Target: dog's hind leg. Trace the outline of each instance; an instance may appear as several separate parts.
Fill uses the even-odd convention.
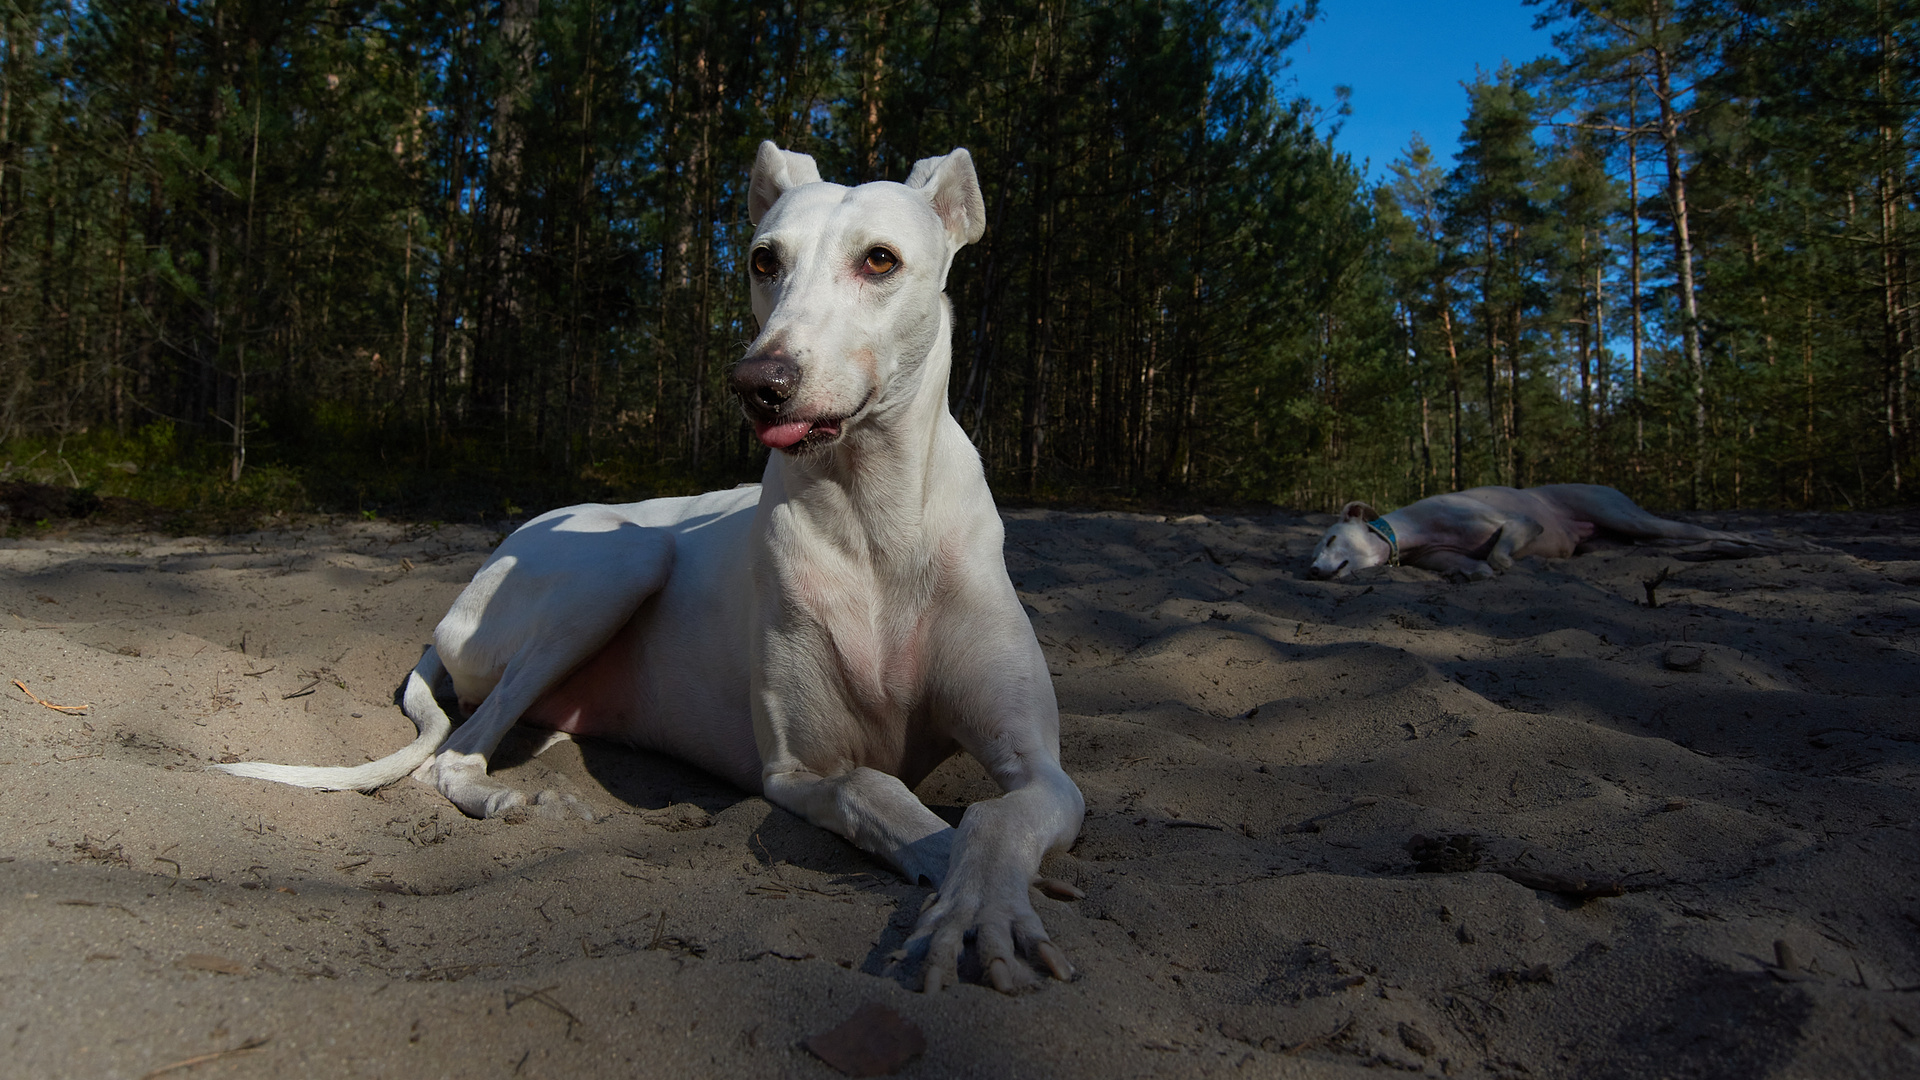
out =
[[[456,601],[435,632],[436,646],[463,701],[481,700],[468,719],[415,774],[473,817],[495,817],[527,804],[593,817],[580,800],[544,790],[529,800],[524,793],[488,776],[488,761],[504,736],[539,700],[600,651],[666,581],[673,565],[673,538],[664,531],[639,527],[601,507],[579,507],[536,520],[507,539]],[[421,706],[444,716],[437,702],[428,699]]]
[[[529,803],[563,813],[572,812],[592,821],[595,816],[579,799],[553,791],[539,791],[529,799],[527,794],[488,775],[488,761],[506,733],[539,696],[575,667],[581,658],[541,656],[537,648],[530,646],[526,655],[516,657],[496,688],[443,748],[415,772],[416,778],[431,784],[467,815],[478,818],[496,817]]]
[[[1577,493],[1576,511],[1605,533],[1633,540],[1656,540],[1727,541],[1765,547],[1765,542],[1745,534],[1719,530],[1658,517],[1635,503],[1623,493],[1611,488],[1596,485]]]
[[[1537,520],[1521,515],[1516,515],[1503,522],[1493,545],[1484,561],[1495,570],[1504,571],[1511,568],[1515,558],[1525,555],[1529,546],[1543,534],[1544,528]]]
[[[1602,489],[1606,495],[1594,501],[1593,520],[1604,531],[1631,541],[1670,540],[1691,542],[1667,551],[1674,557],[1692,561],[1722,558],[1747,558],[1790,552],[1814,552],[1831,550],[1809,541],[1778,536],[1767,533],[1756,534],[1714,529],[1659,517],[1641,508],[1617,491]]]

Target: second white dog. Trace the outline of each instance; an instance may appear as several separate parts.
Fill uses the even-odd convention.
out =
[[[930,990],[954,980],[965,939],[972,937],[985,975],[1002,992],[1035,983],[1034,960],[1062,980],[1072,970],[1041,924],[1029,895],[1043,857],[1073,843],[1084,815],[1082,795],[1059,765],[1057,705],[1044,658],[1004,567],[1002,527],[975,450],[947,409],[951,313],[942,289],[955,253],[984,232],[984,202],[966,150],[919,162],[906,183],[823,184],[811,158],[761,145],[750,187],[752,305],[761,329],[731,380],[771,457],[761,486],[636,504],[574,506],[539,516],[506,539],[455,602],[408,681],[403,702],[420,735],[408,748],[363,766],[335,769],[248,763],[224,767],[234,774],[334,790],[372,788],[417,771],[469,815],[494,816],[526,802],[526,795],[487,776],[488,758],[516,721],[626,742],[686,760],[838,834],[938,893],[910,938]],[[956,830],[926,808],[910,789],[959,748],[976,757],[1005,793],[969,807]],[[456,732],[431,691],[444,673],[471,717]]]
[[[1618,490],[1603,485],[1559,484],[1522,489],[1493,485],[1433,496],[1383,515],[1364,503],[1351,501],[1317,546],[1309,573],[1319,579],[1342,577],[1368,567],[1403,562],[1462,580],[1484,581],[1528,554],[1561,559],[1595,546],[1638,541],[1675,540],[1695,542],[1697,553],[1751,557],[1805,546],[1662,519],[1643,509]]]

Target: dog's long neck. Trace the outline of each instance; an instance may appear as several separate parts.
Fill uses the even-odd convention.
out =
[[[804,521],[809,530],[845,549],[865,548],[880,564],[923,560],[928,535],[923,523],[944,479],[939,470],[955,464],[936,450],[943,438],[963,437],[948,410],[947,395],[951,358],[951,312],[944,294],[941,298],[938,328],[928,354],[896,371],[859,425],[833,446],[792,456],[776,453],[770,461],[765,482],[789,503],[789,511]]]
[[[1394,535],[1394,543],[1390,543],[1376,532],[1369,530],[1368,535],[1377,547],[1384,551],[1383,562],[1395,557],[1403,564],[1413,555],[1430,546],[1431,537],[1424,532],[1418,523],[1406,514],[1405,507],[1380,515],[1380,519],[1386,523]]]

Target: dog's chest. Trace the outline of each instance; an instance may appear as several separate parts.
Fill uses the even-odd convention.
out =
[[[930,574],[926,580],[891,578],[867,566],[844,565],[811,565],[796,575],[794,594],[826,677],[839,683],[848,705],[872,721],[895,722],[913,710],[923,694],[928,667],[927,632],[939,584]]]

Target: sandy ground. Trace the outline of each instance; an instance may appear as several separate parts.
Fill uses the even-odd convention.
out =
[[[500,534],[479,528],[323,523],[207,540],[79,530],[0,542],[0,1075],[26,1077],[836,1076],[801,1045],[872,1001],[893,1007],[924,1031],[929,1048],[901,1076],[1339,1076],[1377,1069],[1497,1077],[1920,1077],[1920,663],[1920,513],[1699,518],[1810,536],[1835,552],[1692,565],[1646,550],[1524,563],[1497,581],[1461,587],[1406,567],[1323,584],[1301,574],[1324,518],[1293,515],[1191,519],[1031,510],[1008,512],[1008,561],[1058,678],[1065,762],[1088,798],[1079,845],[1047,866],[1087,898],[1038,905],[1080,977],[1013,999],[974,984],[922,998],[890,961],[925,898],[835,838],[674,762],[594,742],[504,758],[506,777],[575,793],[606,816],[601,821],[471,821],[411,780],[374,795],[309,792],[206,772],[207,762],[244,758],[351,764],[396,749],[412,734],[392,696],[439,616]],[[977,764],[961,758],[923,784],[922,797],[948,815],[992,792]],[[1545,872],[1625,893],[1583,901],[1509,878],[1500,869]],[[1650,609],[1641,582],[1672,568]]]

